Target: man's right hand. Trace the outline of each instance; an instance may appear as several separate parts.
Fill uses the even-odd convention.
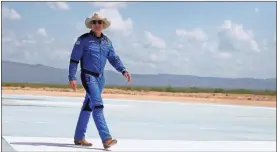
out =
[[[72,88],[75,92],[76,90],[76,86],[77,88],[76,81],[77,80],[72,80],[68,83],[70,84],[70,88]]]

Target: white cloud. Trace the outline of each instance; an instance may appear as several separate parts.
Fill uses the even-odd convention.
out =
[[[166,48],[166,44],[165,41],[155,36],[150,32],[148,31],[146,31],[144,32],[146,44],[151,46],[155,48],[161,49],[165,49]]]
[[[257,41],[253,32],[249,29],[247,29],[242,25],[226,20],[220,27],[217,35],[207,35],[204,31],[199,28],[191,29],[193,30],[181,29],[176,30],[176,38],[173,46],[179,54],[174,56],[174,60],[166,59],[167,63],[170,63],[170,67],[167,65],[168,69],[178,69],[179,72],[184,71],[190,71],[183,74],[189,74],[205,76],[235,77],[264,77],[273,76],[276,68],[274,62],[276,62],[276,58],[274,54],[276,45],[270,44],[265,41],[262,43]],[[166,63],[160,66],[166,67]],[[187,59],[183,59],[185,56]],[[171,70],[169,71],[173,72],[175,71]],[[239,66],[237,61],[239,61]],[[258,68],[251,68],[256,67]]]
[[[227,52],[219,52],[218,55],[218,57],[223,58],[228,58],[232,57],[231,53]]]
[[[177,29],[176,31],[176,35],[184,38],[188,40],[199,41],[205,41],[209,38],[208,37],[203,30],[199,28],[196,28],[190,31],[185,30],[181,29]]]
[[[58,56],[60,52],[53,52],[53,50],[57,48],[62,47],[64,48],[64,44],[54,43],[54,38],[45,38],[41,39],[40,35],[38,35],[37,30],[35,30],[34,31],[27,34],[20,33],[16,33],[12,30],[5,29],[3,32],[3,39],[6,39],[4,40],[2,45],[3,49],[3,56],[4,60],[7,60],[19,62],[23,62],[33,64],[43,64],[56,67],[64,68],[64,64],[59,61],[57,61]],[[51,58],[56,55],[56,56],[55,60]],[[50,46],[49,43],[53,43]],[[38,30],[39,31],[45,31],[43,30]],[[62,56],[65,57],[67,56]]]
[[[48,44],[55,42],[53,41],[56,39],[52,38],[48,40],[43,41],[45,42],[43,43]]]
[[[48,36],[45,28],[38,28],[37,30],[37,34],[43,36],[43,37],[47,37]]]
[[[119,33],[123,35],[123,36],[127,36],[131,34],[133,29],[133,23],[131,19],[130,18],[124,19],[121,15],[117,9],[111,8],[104,8],[95,13],[99,13],[102,16],[107,18],[110,22],[111,20],[111,26],[106,30],[115,33]],[[92,16],[92,15],[93,14],[89,15]]]
[[[3,35],[2,42],[5,44],[11,44],[15,46],[25,46],[27,45],[36,43],[36,40],[33,39],[29,37],[23,38],[16,37],[18,36],[15,34],[16,33],[10,30],[5,30],[4,32],[3,30]]]
[[[53,48],[53,50],[51,50],[55,53],[53,53],[48,57],[54,60],[58,58],[62,60],[67,60],[70,56],[71,53],[70,50],[62,48]]]
[[[20,42],[27,44],[25,43],[33,44],[37,42],[35,40],[31,40],[27,39],[28,40],[23,40]]]
[[[13,42],[15,39],[15,33],[9,30],[3,30],[2,34],[3,34],[2,38],[2,42],[6,43]]]
[[[97,13],[102,16],[106,18],[111,22],[111,26],[106,30],[103,32],[109,35],[115,35],[119,34],[122,36],[130,36],[133,32],[133,21],[129,18],[123,18],[118,9],[122,7],[126,7],[128,3],[124,2],[90,2],[95,6],[100,7],[100,11],[96,11],[88,15],[88,17],[94,16],[92,15],[95,13]],[[87,32],[88,30],[85,26],[83,21],[76,23],[76,29],[80,32]]]
[[[152,33],[151,29],[145,29],[145,31],[138,31],[134,30],[133,21],[127,13],[124,18],[118,9],[122,7],[120,3],[116,4],[109,4],[102,2],[97,2],[99,9],[98,13],[103,16],[108,18],[112,23],[110,28],[104,32],[112,41],[117,53],[120,57],[124,64],[131,73],[157,73],[186,74],[204,76],[237,77],[261,77],[272,76],[274,72],[276,59],[274,55],[274,48],[273,43],[269,40],[262,43],[257,40],[254,36],[254,32],[240,24],[225,20],[218,30],[215,26],[211,31],[204,31],[201,27],[188,29],[178,29],[173,33],[162,33],[164,37],[160,38]],[[80,22],[72,26],[77,29],[71,38],[66,37],[65,41],[61,40],[57,40],[51,37],[44,28],[39,29],[28,36],[17,37],[17,35],[6,32],[6,37],[3,37],[3,41],[6,48],[12,44],[15,49],[4,49],[7,50],[14,50],[9,52],[5,52],[5,58],[17,58],[23,60],[42,63],[52,66],[64,68],[68,66],[68,59],[76,39],[72,42],[74,36],[78,37],[81,34],[88,31],[84,24],[84,18]],[[107,69],[114,69],[107,63]],[[38,33],[42,36],[45,36],[42,40]],[[171,34],[175,34],[173,38],[170,37]],[[38,45],[41,50],[37,51]],[[20,52],[17,50],[26,50]],[[260,51],[262,53],[255,53]],[[267,39],[273,39],[272,37]]]
[[[40,28],[35,31],[35,32],[27,34],[28,35],[16,34],[15,33],[15,32],[11,30],[5,30],[3,31],[3,35],[2,42],[6,45],[10,45],[19,47],[32,46],[35,44],[43,44],[41,43],[47,44],[52,43],[54,42],[54,38],[49,38],[47,33],[45,29],[46,28]],[[43,36],[44,38],[45,39],[40,39],[42,38],[37,36]]]
[[[225,20],[223,24],[221,26],[218,34],[220,42],[219,47],[220,50],[225,51],[246,51],[259,52],[261,51],[257,42],[254,37],[254,35],[252,31],[250,30],[246,30],[243,26],[242,24],[236,24],[229,20]]]
[[[70,10],[68,9],[70,9],[69,5],[65,2],[47,2],[48,6],[53,9]]]
[[[259,8],[256,8],[255,7],[254,12],[258,13],[259,12]]]
[[[185,74],[207,76],[232,77],[265,77],[273,74],[267,70],[274,71],[274,66],[263,68],[268,64],[274,61],[272,54],[265,53],[263,49],[259,46],[255,47],[253,43],[258,45],[257,41],[254,36],[253,32],[247,30],[241,25],[230,22],[231,24],[225,22],[219,31],[218,37],[210,36],[200,28],[195,28],[190,30],[186,29],[180,29],[176,30],[176,37],[175,41],[170,40],[166,46],[165,41],[155,36],[149,31],[144,32],[144,37],[132,39],[124,39],[118,36],[114,37],[113,41],[116,41],[117,51],[130,71],[136,73],[160,73]],[[221,49],[223,42],[232,44],[229,50]],[[260,68],[253,68],[252,59],[254,63],[259,64]],[[258,47],[259,51],[263,51],[263,57],[256,53]],[[138,70],[143,68],[148,67],[146,71]],[[270,55],[271,61],[261,62],[264,60],[268,60]],[[234,47],[237,51],[233,51]],[[226,45],[225,48],[229,48]]]
[[[190,30],[188,29],[177,29],[175,32],[176,36],[177,36],[176,40],[173,44],[173,46],[176,50],[177,49],[187,52],[203,51],[214,52],[217,46],[215,42],[210,41],[207,34],[200,28],[195,28]]]
[[[16,20],[20,20],[21,18],[21,16],[15,9],[9,8],[5,6],[3,6],[2,9],[2,15],[4,19]]]
[[[126,2],[91,2],[94,6],[102,8],[117,8],[126,7]]]

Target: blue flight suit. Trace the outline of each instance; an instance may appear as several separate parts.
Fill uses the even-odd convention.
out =
[[[75,132],[74,139],[77,140],[85,139],[85,135],[90,116],[92,112],[92,114],[96,127],[103,143],[107,138],[112,138],[106,123],[103,111],[104,105],[101,96],[105,83],[105,79],[103,75],[106,62],[107,59],[112,66],[119,72],[123,74],[126,70],[120,59],[116,54],[114,50],[113,46],[110,40],[103,34],[101,34],[101,37],[96,37],[95,33],[91,31],[82,35],[78,38],[73,48],[70,59],[69,70],[69,81],[76,80],[75,76],[79,62],[80,60],[81,72],[81,76],[82,84],[86,91],[86,95],[79,116]]]

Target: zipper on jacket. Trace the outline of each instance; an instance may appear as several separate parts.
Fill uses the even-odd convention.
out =
[[[99,58],[100,62],[100,66],[99,70],[100,74],[102,73],[101,70],[101,57],[102,53],[101,48],[101,38],[99,38],[98,45],[99,43],[100,54]]]

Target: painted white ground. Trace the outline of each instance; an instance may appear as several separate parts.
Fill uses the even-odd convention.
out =
[[[105,109],[105,115],[112,134],[120,142],[109,150],[116,151],[209,151],[213,152],[220,151],[249,151],[253,152],[258,151],[276,151],[276,108],[241,106],[214,104],[210,104],[175,102],[163,102],[110,99],[104,99]],[[99,136],[94,124],[93,120],[90,120],[87,132],[87,137],[89,141],[93,142],[94,146],[90,148],[86,148],[73,145],[73,136],[79,112],[84,98],[22,95],[3,95],[2,100],[2,135],[9,144],[17,151],[104,151]]]
[[[276,141],[185,141],[163,140],[139,140],[123,139],[118,140],[118,144],[108,150],[115,151],[214,151],[241,151],[276,151]],[[87,139],[94,143],[93,147],[85,147],[77,146],[73,145],[71,138],[62,138],[40,137],[25,137],[5,136],[6,141],[17,151],[64,151],[102,151],[104,150],[101,143],[100,139]]]
[[[17,105],[19,104],[23,106],[50,106],[61,107],[59,106],[66,107],[78,107],[82,106],[82,103],[80,102],[70,102],[62,101],[58,102],[52,101],[41,101],[37,102],[39,101],[25,100],[19,100],[5,101],[5,100],[1,102],[4,103],[7,105]],[[133,107],[135,106],[125,105],[108,104],[105,104],[105,107],[110,107],[108,108],[117,107]]]

